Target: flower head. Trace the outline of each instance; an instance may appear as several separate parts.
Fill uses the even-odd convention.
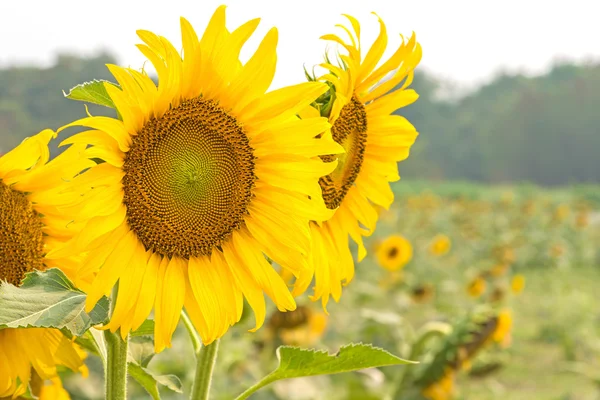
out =
[[[81,200],[77,193],[63,193],[63,183],[70,180],[94,162],[78,158],[83,146],[74,146],[49,162],[48,142],[56,135],[52,130],[45,130],[25,140],[17,147],[0,158],[0,280],[19,286],[28,271],[59,267],[73,278],[78,259],[70,255],[54,258],[48,257],[48,253],[59,247],[76,234],[81,225],[71,219],[68,212],[71,205]],[[57,379],[57,366],[65,366],[75,371],[85,368],[83,362],[85,354],[58,330],[41,328],[7,328],[0,330],[0,398],[10,396],[17,397],[24,394],[33,376],[37,374],[42,380]]]
[[[376,252],[377,260],[380,266],[390,271],[395,271],[401,269],[412,259],[413,253],[412,245],[405,237],[398,235],[392,235],[384,240],[378,247]]]
[[[305,255],[310,251],[310,231],[308,222],[328,219],[334,212],[325,207],[318,178],[332,171],[338,163],[324,164],[317,156],[342,152],[340,146],[326,137],[317,137],[330,126],[325,118],[299,119],[296,114],[327,89],[325,84],[312,82],[267,92],[274,75],[276,62],[277,29],[268,32],[251,58],[244,64],[238,59],[241,48],[257,27],[259,20],[251,20],[231,32],[225,26],[225,7],[219,7],[200,40],[187,20],[181,19],[183,57],[166,38],[147,31],[137,31],[143,43],[137,46],[158,71],[158,87],[144,72],[108,65],[120,87],[109,84],[105,86],[123,120],[105,117],[87,117],[67,126],[85,126],[93,129],[73,136],[64,143],[86,143],[86,158],[98,158],[104,160],[80,178],[95,193],[79,213],[94,209],[96,215],[72,243],[75,248],[88,252],[79,273],[96,276],[88,293],[88,310],[119,281],[115,311],[107,328],[125,335],[140,326],[154,309],[156,351],[169,346],[184,306],[206,345],[220,337],[241,318],[244,297],[256,315],[256,330],[263,324],[266,312],[264,293],[271,298],[280,311],[295,310],[296,304],[286,285],[265,256],[287,269],[301,282],[310,274]]]
[[[329,72],[317,79],[330,85],[329,91],[301,114],[303,118],[316,115],[326,116],[331,124],[331,130],[322,133],[341,145],[345,151],[339,155],[329,155],[321,157],[327,164],[337,162],[337,168],[320,179],[324,202],[329,210],[335,210],[334,217],[322,224],[315,223],[311,225],[313,244],[311,264],[315,274],[315,292],[312,300],[321,299],[325,307],[330,297],[339,300],[343,284],[348,284],[354,276],[354,262],[348,246],[349,235],[358,245],[358,262],[367,254],[362,238],[373,233],[378,219],[377,207],[389,208],[394,198],[389,183],[399,180],[397,163],[407,158],[411,147],[417,136],[417,131],[410,122],[395,111],[416,101],[418,96],[415,91],[407,88],[412,82],[415,69],[421,58],[421,48],[414,34],[408,40],[404,40],[392,56],[378,66],[386,49],[388,38],[385,23],[379,18],[380,29],[379,36],[365,54],[361,46],[360,23],[353,17],[345,15],[349,22],[349,27],[341,26],[348,39],[330,33],[321,38],[341,45],[339,63],[335,64],[328,59],[322,66]]]

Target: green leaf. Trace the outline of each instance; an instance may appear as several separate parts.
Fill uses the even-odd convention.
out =
[[[69,99],[92,103],[115,109],[117,108],[109,95],[105,87],[105,83],[115,86],[119,86],[104,80],[94,80],[92,81],[83,83],[72,88],[68,94],[62,93]]]
[[[82,336],[91,326],[107,321],[109,304],[107,298],[103,297],[89,314],[85,312],[86,294],[75,287],[62,271],[54,268],[43,272],[36,271],[27,274],[20,288],[5,282],[0,285],[0,328],[15,328],[40,327],[61,329],[66,328],[73,336]]]
[[[348,372],[368,368],[408,364],[417,364],[415,362],[402,359],[382,349],[366,344],[350,344],[342,347],[337,354],[331,355],[324,351],[309,350],[286,346],[282,346],[277,349],[279,367],[237,398],[239,400],[245,399],[259,389],[275,381],[283,379]]]
[[[144,321],[140,327],[136,330],[130,333],[131,338],[132,337],[145,336],[150,336],[154,335],[154,330],[155,324],[154,320],[149,319]]]
[[[158,385],[163,386],[177,393],[182,393],[182,384],[178,377],[171,375],[155,375],[147,369],[142,367],[134,362],[128,362],[128,374],[132,377],[147,391],[154,400],[160,400],[160,396],[158,388]]]
[[[104,340],[102,331],[94,328],[90,328],[84,335],[79,337],[75,337],[75,342],[87,351],[92,354],[99,356],[103,363],[105,363],[107,358],[107,353],[106,344]],[[66,329],[62,329],[63,334],[71,339],[72,335]]]
[[[144,336],[140,336],[136,337],[132,337],[129,342],[128,351],[128,361],[136,363],[143,367],[147,367],[150,362],[155,355],[154,346],[154,341],[152,337]]]

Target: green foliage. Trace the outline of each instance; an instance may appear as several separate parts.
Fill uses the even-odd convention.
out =
[[[88,315],[85,311],[86,294],[75,287],[62,271],[53,268],[43,272],[36,271],[27,274],[20,288],[8,283],[3,283],[0,287],[0,327],[9,328],[42,327],[48,328],[67,329],[72,335],[81,336],[92,326],[106,321],[108,317],[108,298],[102,298]]]
[[[111,55],[103,53],[91,58],[83,58],[67,54],[58,55],[54,64],[48,68],[32,67],[11,67],[4,69],[0,69],[0,154],[7,152],[16,146],[25,138],[33,135],[46,128],[56,129],[79,118],[85,117],[85,110],[81,103],[70,101],[63,96],[63,92],[83,82],[99,79],[109,80],[113,79],[105,65],[117,62]],[[88,108],[92,115],[115,115],[115,111],[93,104]],[[61,133],[61,138],[65,139],[78,131],[74,128]],[[56,144],[52,143],[52,154],[57,154]]]
[[[544,185],[566,185],[574,183],[599,182],[600,160],[595,154],[600,145],[600,136],[596,133],[600,122],[597,105],[600,100],[600,65],[573,65],[554,65],[548,74],[532,78],[519,75],[500,75],[491,82],[465,97],[457,98],[455,89],[421,71],[416,74],[413,86],[420,95],[418,102],[397,112],[409,119],[420,133],[408,160],[401,163],[400,169],[402,177],[448,180],[470,180],[495,183],[528,181]],[[450,92],[453,98],[449,100],[439,99],[446,92]]]
[[[328,375],[354,371],[369,368],[408,364],[414,364],[414,362],[402,359],[380,348],[367,344],[351,344],[341,347],[338,353],[331,355],[324,351],[311,350],[288,346],[282,346],[277,349],[279,365],[275,370],[260,381],[254,387],[237,398],[244,399],[257,390],[273,382],[284,379],[321,375]]]
[[[132,337],[153,335],[154,333],[155,322],[152,320],[148,319],[135,331],[131,332],[130,336]]]
[[[600,65],[557,64],[545,75],[534,77],[502,74],[486,85],[465,96],[446,82],[418,70],[413,85],[420,97],[417,102],[396,112],[410,119],[420,133],[409,159],[401,163],[401,173],[405,178],[465,180],[496,183],[529,181],[544,185],[563,185],[599,182],[600,159],[594,152],[600,145],[600,137],[597,133],[600,117],[596,110],[600,99]],[[67,96],[91,103],[90,112],[94,115],[114,115],[114,112],[96,104],[114,108],[98,80],[110,80],[111,76],[104,64],[116,62],[111,55],[102,54],[90,59],[61,55],[51,68],[18,67],[0,70],[0,154],[9,151],[24,139],[48,127],[54,129],[86,115],[76,103],[67,101],[60,94],[65,90],[86,81],[89,85],[78,86]],[[335,94],[331,89],[315,102],[323,115],[328,115]],[[74,133],[74,128],[61,135],[65,138]],[[315,77],[308,72],[309,80]]]
[[[102,80],[93,80],[93,81],[82,83],[72,88],[68,94],[63,92],[66,98],[100,105],[114,109],[116,108],[106,89],[105,84],[114,85],[113,83]]]
[[[135,363],[131,362],[128,365],[128,373],[133,378],[147,391],[154,400],[159,400],[161,399],[158,387],[159,385],[169,389],[177,393],[182,393],[182,384],[178,377],[171,375],[157,375],[145,368]]]
[[[146,390],[154,400],[160,400],[159,385],[177,393],[182,393],[182,384],[178,377],[174,375],[160,375],[151,371],[148,367],[155,355],[154,348],[154,341],[152,336],[154,329],[154,321],[146,320],[140,328],[131,334],[128,349],[128,372],[131,377]]]
[[[407,364],[413,364],[414,362],[402,359],[384,350],[368,344],[349,344],[341,348],[335,355],[331,355],[324,351],[310,350],[287,346],[282,346],[278,350],[279,367],[267,379],[271,381],[298,377],[340,373],[354,371],[367,368]]]

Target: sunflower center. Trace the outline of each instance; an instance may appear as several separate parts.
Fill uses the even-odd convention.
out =
[[[43,258],[43,239],[41,215],[34,210],[31,203],[23,193],[12,189],[0,180],[0,280],[4,280],[14,285],[19,285],[27,272],[44,269]]]
[[[322,188],[324,201],[326,205],[329,209],[336,209],[342,202],[347,193],[354,183],[360,171],[363,162],[367,138],[367,115],[364,105],[355,97],[341,109],[340,115],[332,127],[332,138],[345,149],[345,153],[338,156],[329,155],[321,157],[324,162],[333,162],[337,156],[338,162],[338,166],[330,175],[320,178],[319,182]]]
[[[396,247],[394,247],[389,250],[388,255],[389,258],[395,258],[399,253],[399,249]]]
[[[197,98],[183,102],[179,107],[170,110],[161,117],[149,120],[133,139],[132,145],[125,158],[124,167],[123,190],[128,222],[131,228],[148,250],[170,257],[175,256],[187,258],[211,254],[212,250],[220,245],[237,229],[243,225],[255,180],[253,151],[244,131],[235,118],[228,114],[213,101]]]

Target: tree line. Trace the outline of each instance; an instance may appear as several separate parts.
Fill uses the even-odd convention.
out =
[[[581,65],[562,63],[553,66],[547,74],[535,77],[504,74],[498,76],[489,83],[462,97],[447,99],[438,96],[447,85],[429,73],[417,72],[413,86],[421,96],[415,104],[397,111],[415,125],[420,134],[408,160],[401,163],[400,172],[404,179],[463,180],[493,183],[530,182],[548,186],[581,183],[598,183],[600,179],[600,158],[596,154],[600,147],[600,65],[594,64]],[[25,138],[47,127],[55,129],[84,115],[83,104],[64,99],[62,93],[79,83],[95,79],[112,79],[104,64],[117,62],[110,54],[100,54],[92,58],[81,58],[70,55],[60,55],[51,67],[12,67],[0,69],[0,153],[10,150]],[[113,111],[100,107],[90,106],[90,112],[95,115],[110,115]]]

